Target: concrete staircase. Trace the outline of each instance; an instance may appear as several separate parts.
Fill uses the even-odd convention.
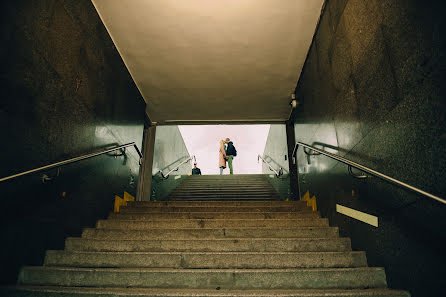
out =
[[[134,202],[123,208],[120,213],[111,213],[109,219],[98,221],[96,228],[85,228],[81,238],[67,238],[64,251],[47,251],[43,267],[24,267],[19,274],[18,286],[3,290],[4,296],[93,296],[97,297],[126,296],[354,296],[410,296],[408,292],[388,290],[384,269],[368,267],[365,253],[351,250],[350,239],[339,237],[337,228],[329,226],[328,221],[312,211],[304,202],[262,201],[245,201],[256,196],[245,195],[242,202],[238,200],[239,194],[254,191],[256,187],[241,182],[235,177],[221,177],[231,190],[224,197],[233,201],[192,201]],[[195,189],[205,193],[194,199],[213,197],[216,185],[222,187],[218,177],[203,177],[211,185],[206,195],[206,183],[195,177],[186,180],[170,198],[191,200],[195,196],[177,195],[188,189],[194,194]],[[256,182],[266,189],[267,180],[262,181],[256,177]],[[234,187],[239,182],[246,187]]]
[[[194,200],[207,201],[238,200],[236,201],[249,200],[279,200],[280,198],[278,194],[263,175],[208,175],[198,176],[194,175],[187,178],[180,186],[176,188],[170,196],[169,200],[193,201]]]

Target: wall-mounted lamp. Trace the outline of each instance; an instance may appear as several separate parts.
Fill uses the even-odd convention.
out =
[[[297,107],[298,103],[296,99],[295,100],[295,95],[294,93],[289,97],[291,97],[290,106],[293,108],[291,109],[295,109]]]

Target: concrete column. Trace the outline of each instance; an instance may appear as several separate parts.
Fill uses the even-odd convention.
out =
[[[297,160],[295,165],[293,162],[293,153],[295,142],[295,134],[294,125],[293,121],[287,121],[285,125],[286,127],[287,146],[288,150],[289,171],[290,181],[290,191],[292,200],[299,200],[300,196],[298,176],[297,168]]]
[[[137,194],[136,201],[150,201],[151,193],[152,173],[152,169],[154,153],[154,149],[156,130],[156,126],[152,126],[148,127],[144,127],[144,131],[142,148],[143,160],[142,164],[140,167],[139,178],[138,183]]]

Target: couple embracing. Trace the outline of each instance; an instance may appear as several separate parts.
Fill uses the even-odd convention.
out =
[[[227,160],[228,164],[230,171],[231,176],[233,173],[233,168],[232,163],[233,159],[237,154],[237,152],[234,146],[232,141],[228,138],[225,139],[220,141],[219,157],[219,161],[220,175],[222,175],[223,171],[226,167],[226,162]]]

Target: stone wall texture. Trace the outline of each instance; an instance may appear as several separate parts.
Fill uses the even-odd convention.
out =
[[[2,177],[109,147],[134,141],[140,146],[142,141],[145,104],[123,62],[91,2],[87,0],[72,1],[54,0],[42,1],[21,0],[17,1],[2,1],[1,5],[0,50],[1,64],[0,135],[4,142],[1,148],[2,162],[0,173]],[[129,148],[125,157],[102,156],[63,167],[60,171],[54,170],[45,173],[52,180],[42,183],[42,173],[0,183],[3,210],[2,221],[0,256],[0,283],[15,283],[20,265],[41,265],[46,249],[63,249],[65,236],[80,236],[83,227],[94,226],[96,220],[107,216],[112,207],[115,194],[122,195],[124,190],[134,194],[138,177],[138,157],[133,149]]]
[[[444,76],[446,67],[445,4],[441,1],[389,0],[327,0],[302,73],[295,92],[299,102],[295,123],[296,140],[323,148],[441,197],[446,198],[446,108]],[[322,215],[330,218],[331,224],[339,226],[343,235],[351,237],[354,249],[367,251],[370,266],[385,266],[390,287],[410,290],[413,296],[437,296],[446,294],[441,277],[445,260],[445,205],[413,194],[375,178],[359,181],[348,175],[346,166],[321,156],[307,157],[300,148],[298,154],[300,187],[302,193],[308,190],[317,196]],[[336,213],[335,207],[337,203],[378,216],[380,226],[376,228]]]

